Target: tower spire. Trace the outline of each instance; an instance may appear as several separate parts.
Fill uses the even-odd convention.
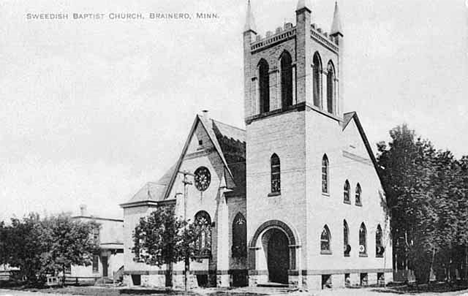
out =
[[[335,7],[333,20],[331,29],[330,34],[332,36],[339,35],[343,36],[343,32],[341,23],[341,19],[339,13],[338,4],[336,0],[335,2]]]
[[[310,12],[311,5],[309,0],[298,0],[296,11],[298,11],[302,9],[306,9]]]
[[[244,28],[244,32],[250,31],[256,32],[255,20],[252,12],[250,0],[248,0],[248,3],[246,16],[246,20]]]

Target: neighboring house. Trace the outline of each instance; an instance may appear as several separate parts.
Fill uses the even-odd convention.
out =
[[[20,270],[20,269],[16,267],[12,267],[6,264],[1,264],[0,267],[0,283],[10,281],[15,279],[15,275],[19,274]]]
[[[123,220],[98,217],[87,215],[86,206],[82,205],[80,208],[81,212],[79,216],[74,216],[73,219],[78,219],[84,221],[94,221],[100,225],[100,229],[95,233],[91,234],[99,241],[100,251],[93,256],[93,263],[89,266],[71,266],[71,270],[67,276],[73,278],[78,281],[96,280],[100,278],[104,278],[113,279],[116,272],[123,267],[124,258],[123,251]]]
[[[199,255],[198,260],[191,263],[191,271],[195,274],[200,285],[234,286],[245,285],[284,285],[313,289],[382,283],[392,281],[392,260],[389,221],[385,211],[385,197],[378,173],[376,160],[356,112],[343,113],[343,93],[342,56],[344,40],[337,4],[329,35],[311,23],[311,9],[303,0],[299,0],[296,11],[296,25],[288,23],[263,37],[257,35],[249,2],[244,33],[244,97],[246,130],[236,128],[209,118],[207,113],[196,117],[180,157],[175,165],[157,182],[147,184],[128,202],[121,205],[124,211],[125,282],[130,285],[164,286],[166,265],[160,268],[134,261],[132,233],[140,218],[162,205],[174,206],[178,215],[193,221],[207,229],[195,244]],[[184,266],[180,263],[173,266],[175,285],[180,284]],[[193,185],[187,185],[185,198],[182,172],[191,172]]]

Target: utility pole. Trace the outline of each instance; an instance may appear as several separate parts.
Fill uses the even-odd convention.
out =
[[[184,185],[184,218],[185,224],[187,220],[187,208],[188,190],[188,186],[193,184],[192,182],[188,180],[188,176],[193,176],[195,175],[191,173],[185,170],[186,171],[180,171],[178,172],[184,175],[184,177],[182,182]],[[189,290],[188,289],[188,280],[189,262],[189,258],[188,253],[185,254],[184,263],[184,281],[185,291]],[[187,225],[186,223],[185,225],[185,229],[183,230],[186,230]]]

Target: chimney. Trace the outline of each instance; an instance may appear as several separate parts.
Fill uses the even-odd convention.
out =
[[[81,204],[80,207],[80,216],[88,216],[87,207],[85,204]]]
[[[202,110],[202,115],[205,120],[209,120],[209,111],[207,110]]]

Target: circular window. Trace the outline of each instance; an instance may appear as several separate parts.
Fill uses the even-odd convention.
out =
[[[194,179],[196,188],[200,191],[204,191],[209,187],[211,180],[211,175],[209,170],[205,167],[200,167],[195,171],[194,175]]]

